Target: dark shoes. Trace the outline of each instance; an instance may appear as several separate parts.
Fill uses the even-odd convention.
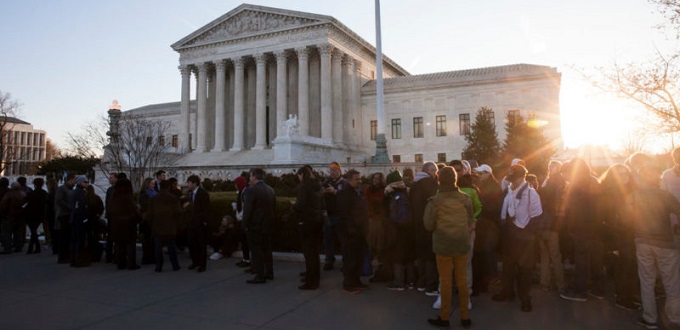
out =
[[[204,267],[198,267],[197,270],[198,273],[201,273],[206,271],[206,268]]]
[[[178,271],[182,268],[179,266],[175,267],[173,267],[173,271]]]
[[[300,271],[299,276],[304,277],[308,276],[307,275],[307,272],[305,271],[306,272],[301,272]]]
[[[303,290],[314,290],[318,289],[319,285],[315,285],[307,283],[304,284],[298,287],[298,289]]]
[[[241,261],[237,263],[236,262],[236,266],[243,268],[252,266],[250,261],[243,260]]]
[[[462,327],[467,329],[471,327],[471,319],[461,319],[461,321],[460,322]]]
[[[128,270],[136,270],[142,268],[138,265],[135,265],[128,267]]]
[[[198,266],[192,263],[193,264],[190,264],[187,268],[187,269],[192,270],[198,267]]]
[[[252,279],[246,281],[247,284],[261,284],[266,283],[266,279],[262,278],[260,278],[256,277]]]
[[[521,311],[524,312],[531,312],[532,310],[532,304],[530,300],[526,301],[523,301],[521,304]]]
[[[502,293],[498,293],[493,295],[492,298],[493,301],[502,302],[513,300],[515,298],[514,294],[508,295]]]
[[[447,327],[447,329],[450,325],[450,324],[449,320],[442,320],[440,316],[439,316],[435,319],[427,319],[428,323],[434,326],[441,327]]]
[[[334,269],[334,268],[333,264],[324,264],[323,270],[325,271],[329,271]]]
[[[155,272],[159,273],[162,272],[162,268],[160,267],[156,267],[155,270]]]

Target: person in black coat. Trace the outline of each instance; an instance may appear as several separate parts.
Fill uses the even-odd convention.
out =
[[[368,210],[366,202],[360,194],[359,190],[361,183],[360,173],[354,170],[349,170],[346,175],[347,185],[336,195],[337,207],[340,217],[340,232],[345,248],[343,258],[343,288],[347,293],[356,294],[369,286],[361,282],[359,277],[365,252],[369,248],[366,239],[366,234],[368,230]]]
[[[177,228],[182,212],[178,198],[170,192],[171,183],[167,179],[160,182],[160,193],[154,198],[150,200],[147,210],[147,218],[150,224],[153,237],[154,245],[156,272],[161,272],[163,264],[163,251],[162,246],[167,245],[168,253],[174,272],[180,269],[177,257],[175,242],[175,236],[177,232]]]
[[[416,284],[419,290],[428,292],[431,295],[436,295],[438,290],[438,274],[435,259],[435,255],[432,250],[432,233],[426,230],[423,223],[424,210],[429,198],[435,195],[438,189],[437,174],[438,169],[436,164],[432,162],[427,162],[423,164],[421,171],[416,173],[415,180],[411,187],[409,197],[411,204],[413,219],[415,225],[416,237],[416,253],[418,272],[418,280]]]
[[[85,267],[90,265],[89,256],[85,249],[86,245],[87,230],[88,224],[86,196],[85,189],[89,183],[88,179],[84,176],[79,176],[76,180],[76,184],[73,192],[70,197],[69,203],[72,210],[70,221],[71,228],[70,263],[70,267]]]
[[[297,198],[293,206],[294,210],[298,217],[299,228],[302,250],[305,260],[304,284],[298,287],[301,290],[313,290],[318,289],[320,280],[319,239],[322,233],[324,204],[322,187],[319,181],[316,177],[311,166],[305,165],[299,169],[296,173],[301,183],[298,191]]]
[[[261,168],[255,168],[250,170],[250,187],[244,197],[243,214],[243,221],[246,229],[252,256],[252,267],[256,274],[254,278],[246,281],[250,284],[256,284],[265,283],[267,279],[273,280],[273,266],[272,247],[271,243],[273,224],[275,213],[275,195],[274,190],[263,181],[265,173]]]
[[[38,253],[42,252],[37,232],[38,228],[45,220],[46,213],[47,193],[46,191],[42,189],[45,180],[41,178],[37,178],[33,180],[34,189],[27,194],[27,204],[26,208],[27,216],[27,223],[29,227],[31,235],[27,251],[27,254]]]
[[[110,224],[110,235],[115,244],[115,257],[118,269],[126,269],[135,270],[140,268],[136,261],[136,251],[137,225],[141,220],[141,214],[133,196],[133,189],[130,180],[119,177],[115,185],[109,204],[107,205]]]
[[[204,272],[206,269],[207,255],[207,224],[210,211],[210,198],[208,192],[200,186],[200,178],[194,174],[188,177],[186,184],[189,190],[189,196],[188,201],[185,205],[188,209],[188,216],[189,220],[188,229],[188,240],[189,250],[192,261],[188,269],[197,269],[198,272]]]

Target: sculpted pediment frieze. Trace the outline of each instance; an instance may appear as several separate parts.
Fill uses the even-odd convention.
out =
[[[183,46],[188,46],[206,44],[223,41],[248,36],[263,34],[268,32],[279,31],[291,28],[295,28],[306,25],[317,23],[319,20],[308,18],[291,16],[280,14],[261,12],[253,10],[244,10],[216,25],[205,32],[186,42]]]

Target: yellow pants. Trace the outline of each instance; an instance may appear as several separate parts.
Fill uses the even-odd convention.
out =
[[[469,319],[469,308],[468,310],[469,294],[466,277],[467,267],[467,254],[455,256],[448,256],[436,255],[437,268],[439,273],[441,302],[440,317],[443,320],[449,320],[449,316],[451,308],[452,287],[453,275],[453,271],[455,268],[455,280],[459,295],[460,315],[461,320]]]

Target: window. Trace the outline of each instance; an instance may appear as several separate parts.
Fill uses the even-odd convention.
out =
[[[152,145],[153,143],[153,138],[150,136],[149,135],[146,139],[146,145]]]
[[[418,163],[423,163],[423,154],[415,154],[415,162]]]
[[[161,146],[165,146],[165,136],[159,136],[158,141],[159,145]]]
[[[178,147],[178,135],[176,134],[174,135],[172,135],[172,139],[171,143],[172,147]]]
[[[469,112],[464,114],[460,114],[459,117],[459,123],[460,135],[466,135],[470,134],[470,116]]]
[[[490,111],[486,111],[485,114],[486,119],[495,127],[495,115],[493,111],[494,110],[488,110]]]
[[[438,137],[445,136],[447,135],[446,128],[446,116],[444,115],[438,115],[440,116],[436,116],[436,136]]]
[[[372,140],[376,140],[377,134],[377,120],[373,120],[371,121],[370,122],[370,139]]]
[[[401,161],[400,155],[393,155],[393,163],[400,163]]]
[[[438,160],[436,160],[440,163],[445,163],[446,161],[446,153],[439,153],[438,152],[437,157]]]
[[[517,124],[520,115],[519,110],[509,110],[508,112],[508,116],[507,116],[509,123],[510,124],[512,125]]]
[[[393,119],[391,120],[392,126],[391,124],[392,134],[392,139],[401,139],[401,119]]]
[[[189,150],[191,150],[192,142],[192,134],[190,133],[188,138],[189,142]]]
[[[424,137],[423,124],[423,117],[414,117],[413,120],[413,128],[414,138],[422,138]]]
[[[23,145],[25,144],[26,136],[26,132],[21,132],[21,135],[20,144]]]

